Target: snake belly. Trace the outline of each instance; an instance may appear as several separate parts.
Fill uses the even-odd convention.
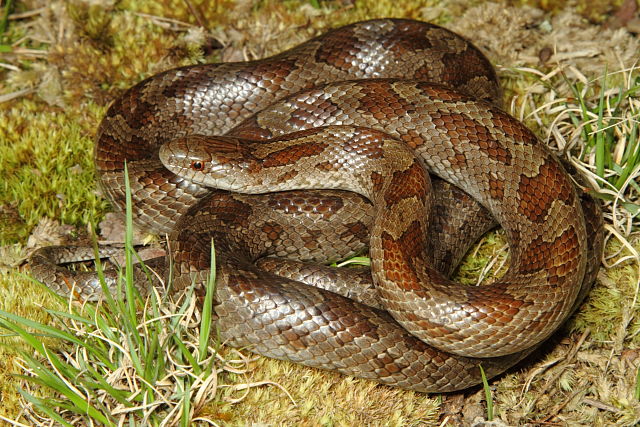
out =
[[[468,41],[438,26],[409,20],[382,19],[362,22],[336,29],[271,58],[244,63],[212,64],[173,69],[152,77],[131,88],[110,107],[98,130],[95,159],[102,187],[115,206],[123,210],[125,198],[123,168],[126,160],[132,184],[135,222],[145,230],[170,232],[178,284],[207,281],[211,238],[216,242],[218,282],[215,309],[223,338],[233,345],[247,347],[260,354],[424,392],[453,391],[480,383],[479,363],[491,377],[513,365],[558,327],[585,294],[597,272],[602,244],[602,220],[596,202],[576,190],[560,164],[524,126],[500,110],[500,89],[491,63]],[[256,258],[277,254],[319,262],[323,250],[335,256],[361,251],[362,220],[352,220],[343,234],[349,243],[322,239],[333,226],[329,216],[363,202],[342,193],[312,192],[248,196],[211,190],[162,166],[157,152],[162,145],[176,139],[227,134],[229,138],[272,140],[286,134],[328,125],[350,125],[406,143],[431,172],[462,188],[473,197],[436,179],[434,194],[449,192],[459,205],[447,211],[458,216],[489,217],[489,211],[507,231],[511,252],[511,266],[506,276],[490,286],[467,288],[452,285],[446,277],[466,248],[452,247],[469,236],[444,239],[456,231],[447,218],[436,218],[441,238],[425,238],[426,217],[408,224],[396,219],[377,228],[371,239],[373,270],[383,310],[255,268]],[[273,156],[273,179],[285,182],[299,172],[296,167],[318,150],[309,143],[305,150],[289,156]],[[313,237],[302,244],[293,243],[293,232],[302,230]],[[594,228],[585,231],[585,215]],[[395,198],[404,199],[401,185]],[[316,168],[331,170],[330,162]],[[442,203],[434,212],[448,209]]]

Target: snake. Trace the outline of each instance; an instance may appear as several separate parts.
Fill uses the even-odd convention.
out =
[[[195,282],[200,299],[211,268],[211,241],[215,242],[217,284],[214,309],[220,334],[225,343],[267,356],[422,392],[445,392],[465,389],[481,382],[480,365],[490,378],[508,369],[544,342],[580,304],[596,278],[603,244],[603,220],[598,202],[566,173],[568,168],[527,127],[501,109],[501,90],[491,62],[468,40],[437,25],[407,19],[374,19],[340,27],[269,58],[248,62],[195,65],[168,70],[132,86],[110,106],[96,134],[95,162],[102,190],[118,210],[126,208],[125,163],[129,174],[134,220],[140,228],[169,235],[176,291]],[[509,270],[492,284],[462,287],[448,278],[467,248],[496,222],[504,228],[510,249]],[[67,254],[80,248],[43,248],[31,257],[32,274],[61,294],[74,292],[88,300],[101,291],[96,278],[80,278],[57,264],[68,261]],[[369,247],[372,271],[341,269],[308,264],[333,261],[360,253]]]

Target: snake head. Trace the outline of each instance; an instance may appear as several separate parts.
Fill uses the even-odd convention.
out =
[[[184,137],[178,138],[162,145],[159,151],[160,160],[168,170],[183,178],[195,183],[211,187],[233,191],[237,191],[237,187],[245,185],[238,178],[247,175],[240,172],[253,170],[257,165],[248,151],[243,145],[239,139],[230,137],[216,136],[191,135]]]

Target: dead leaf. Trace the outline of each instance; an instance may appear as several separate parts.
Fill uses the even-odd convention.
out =
[[[102,243],[114,244],[117,243],[124,243],[125,233],[125,228],[126,230],[124,219],[122,215],[117,213],[107,213],[103,221],[100,222],[99,226],[100,232],[99,236]],[[141,232],[134,227],[133,241],[134,245],[142,244],[145,238],[145,234]]]

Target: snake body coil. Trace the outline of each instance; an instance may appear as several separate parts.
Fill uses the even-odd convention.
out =
[[[131,175],[136,223],[157,232],[171,232],[177,288],[195,281],[204,283],[208,275],[211,237],[216,241],[218,283],[215,309],[222,338],[233,345],[247,347],[261,354],[421,391],[452,391],[480,382],[479,363],[491,377],[513,365],[550,334],[568,317],[594,280],[602,247],[602,220],[597,203],[574,188],[562,165],[521,123],[500,110],[500,91],[490,62],[466,40],[440,27],[414,21],[385,19],[361,22],[337,29],[276,56],[255,62],[195,66],[166,71],[134,86],[111,106],[98,131],[95,159],[103,188],[116,206],[124,208],[124,161]],[[322,288],[350,295],[350,291],[328,285],[308,286],[257,268],[254,262],[277,264],[265,257],[274,256],[317,262],[338,259],[361,251],[368,242],[367,228],[371,229],[372,272],[377,292],[366,286],[356,293],[362,304]],[[509,272],[490,286],[460,287],[446,278],[469,244],[492,224],[487,211],[507,230],[511,260]],[[309,188],[341,189],[359,192],[374,204],[350,193],[313,190],[251,196],[208,189],[202,170],[225,177],[230,172],[243,174],[256,185],[252,190],[239,181],[225,182],[225,189],[255,192]],[[318,273],[309,273],[295,262],[296,273],[281,267],[278,273],[317,282]],[[424,164],[434,174],[465,190],[471,197],[441,180],[433,180],[434,205],[431,209],[430,183]],[[344,274],[324,269],[323,276]],[[57,282],[50,271],[44,282]]]

